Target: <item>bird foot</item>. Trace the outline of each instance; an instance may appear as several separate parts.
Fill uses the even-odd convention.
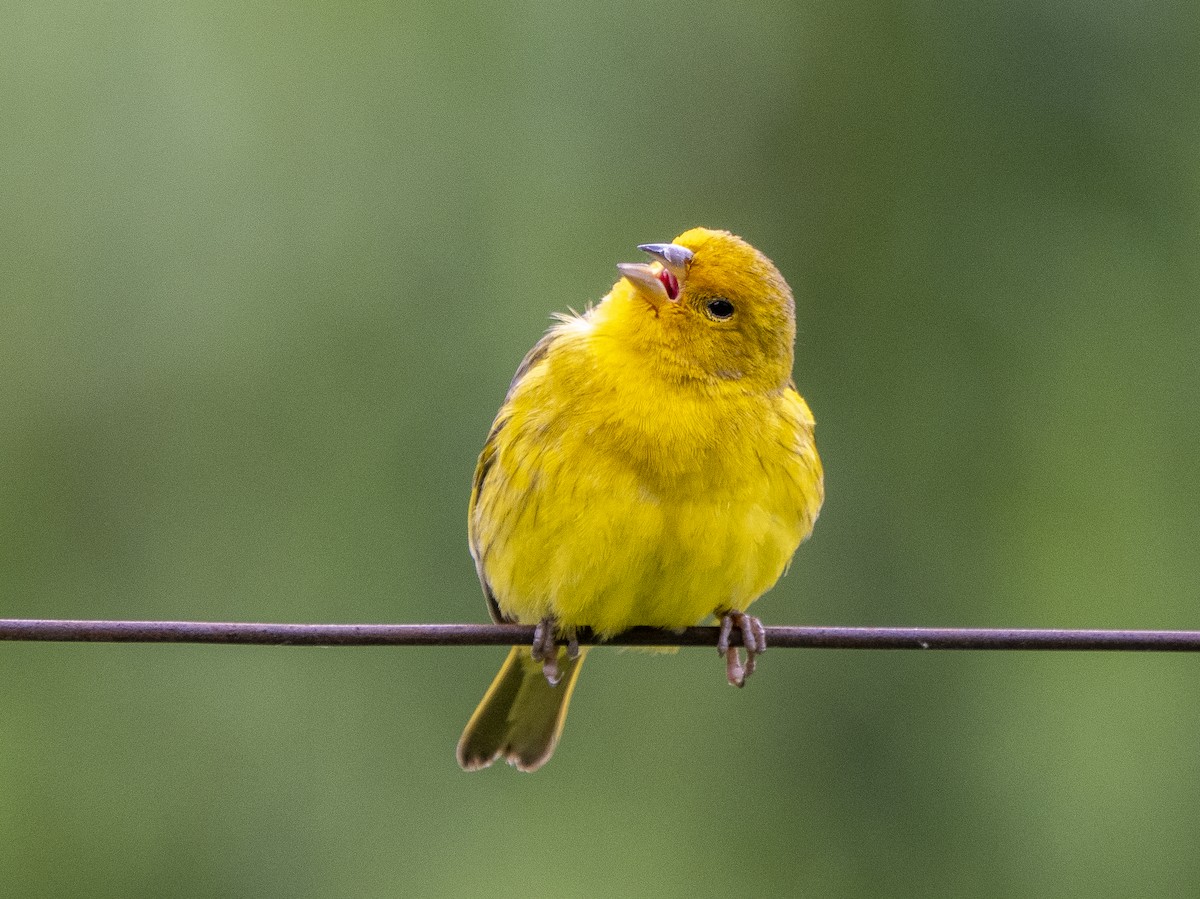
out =
[[[757,656],[765,652],[767,645],[765,628],[760,619],[736,610],[730,610],[720,615],[721,625],[717,646],[718,654],[725,658],[728,682],[732,685],[740,688],[744,686],[745,681],[755,670]],[[730,645],[732,629],[736,626],[740,632],[743,644],[746,650],[746,658],[744,664],[738,647]]]
[[[562,677],[558,662],[559,654],[556,636],[556,620],[549,616],[544,618],[536,625],[531,650],[533,660],[542,663],[544,675],[551,686],[556,686]],[[567,654],[569,658],[574,659],[580,654],[578,641],[573,634],[568,643]]]

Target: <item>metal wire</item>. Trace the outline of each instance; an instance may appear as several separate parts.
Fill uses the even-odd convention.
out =
[[[0,640],[127,643],[181,643],[304,646],[469,646],[530,644],[534,628],[520,625],[466,624],[312,624],[99,620],[0,619]],[[1200,652],[1200,631],[995,629],[883,627],[784,627],[766,627],[769,648],[869,649],[1124,651]],[[639,626],[602,642],[586,630],[579,633],[579,643],[624,646],[716,646],[717,627],[689,627],[677,633]],[[741,638],[735,629],[732,642],[739,645]]]

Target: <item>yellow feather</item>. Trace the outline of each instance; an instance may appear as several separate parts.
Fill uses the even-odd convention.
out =
[[[663,298],[645,284],[623,277],[599,304],[581,315],[563,316],[522,362],[479,458],[469,511],[469,543],[495,617],[528,624],[552,616],[563,634],[585,625],[608,637],[637,624],[679,629],[728,610],[744,610],[780,578],[798,545],[811,531],[823,499],[823,479],[810,410],[791,382],[795,325],[792,293],[773,264],[750,245],[726,232],[692,229],[673,241],[692,253],[677,299]],[[715,298],[733,304],[729,318],[715,317],[709,308]],[[486,716],[487,696],[473,720]],[[503,670],[489,698],[506,677]]]

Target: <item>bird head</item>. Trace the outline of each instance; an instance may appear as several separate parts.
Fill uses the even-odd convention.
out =
[[[694,227],[669,242],[639,245],[654,261],[647,263],[622,263],[617,266],[623,277],[613,289],[614,316],[618,317],[629,342],[662,358],[678,376],[709,381],[740,382],[743,387],[773,389],[787,384],[791,376],[795,327],[794,302],[790,288],[773,263],[753,246],[729,232]]]

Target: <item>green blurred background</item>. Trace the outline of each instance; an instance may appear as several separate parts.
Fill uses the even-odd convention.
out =
[[[1196,628],[1200,394],[1200,6],[1122,2],[619,4],[5,2],[0,59],[0,616],[431,622],[486,620],[465,540],[465,509],[474,459],[514,368],[556,311],[601,297],[640,242],[666,240],[696,223],[738,231],[774,258],[799,296],[798,383],[816,412],[829,489],[825,513],[787,578],[756,607],[769,623]],[[711,652],[595,654],[556,759],[538,774],[459,772],[452,746],[504,653],[497,649],[314,649],[6,644],[0,647],[0,885],[11,896],[781,895],[1192,896],[1200,876],[1200,669],[1188,656],[774,651],[746,691],[729,690]]]

